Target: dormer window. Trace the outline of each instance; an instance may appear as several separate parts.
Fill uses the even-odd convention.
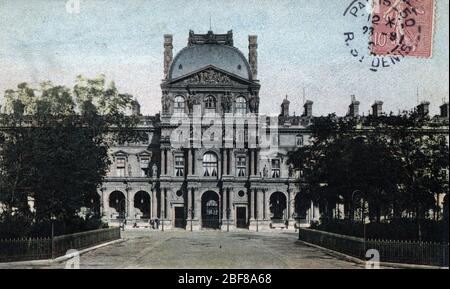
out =
[[[182,70],[183,68],[182,64],[181,63],[178,67],[179,70]]]
[[[242,68],[242,66],[240,64],[237,66],[238,70],[241,70]]]

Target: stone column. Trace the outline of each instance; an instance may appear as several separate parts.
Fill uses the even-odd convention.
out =
[[[127,193],[127,201],[126,199],[127,207],[127,219],[135,219],[134,204],[134,200],[133,196],[135,194],[130,190],[128,190]]]
[[[187,172],[188,177],[189,176],[193,175],[192,168],[193,157],[192,156],[192,149],[189,149],[188,152]]]
[[[264,206],[264,199],[263,190],[259,189],[261,190],[258,190],[257,201],[257,214],[256,218],[259,220],[263,220],[264,218],[264,210],[263,212]]]
[[[267,191],[265,193],[265,211],[266,217],[265,215],[266,220],[269,220],[269,222],[271,217],[270,208],[270,193],[271,192]]]
[[[248,160],[249,175],[248,173],[249,176],[253,176],[253,150],[250,150],[250,152],[248,158],[249,162]]]
[[[223,173],[222,166],[223,168],[223,161],[222,156],[219,152],[218,159],[217,168],[218,178],[220,179],[222,177]]]
[[[165,149],[162,149],[161,152],[161,170],[160,175],[166,175],[165,158]]]
[[[254,167],[255,173],[254,171],[255,176],[259,176],[259,152],[256,148],[255,151],[255,169]]]
[[[165,205],[166,221],[167,229],[171,229],[173,224],[172,213],[173,208],[172,208],[170,200],[171,199],[170,196],[172,194],[172,190],[170,189],[168,190],[167,191],[165,197]]]
[[[230,153],[230,173],[232,176],[236,176],[235,167],[235,155],[233,150],[231,150]]]
[[[251,189],[250,208],[249,215],[250,213],[250,224],[249,229],[251,230],[255,230],[256,232],[256,217],[255,213],[256,209],[256,199],[257,189]]]
[[[222,210],[222,226],[225,222],[226,224],[227,215],[226,211],[227,205],[227,200],[226,195],[227,193],[225,188],[222,192],[221,198]]]
[[[192,218],[192,189],[190,188],[188,188],[186,193],[186,197],[187,213],[187,220],[191,220]]]
[[[159,203],[160,211],[160,216],[159,218],[161,222],[164,218],[165,220],[164,216],[165,212],[164,213],[165,199],[165,194],[166,188],[161,188],[160,195]]]
[[[234,199],[233,201],[234,195],[234,189],[232,188],[228,188],[228,196],[229,212],[229,226],[230,230],[235,229],[236,227],[235,212]]]
[[[167,151],[167,174],[168,176],[172,176],[174,171],[173,156],[173,155],[172,151],[168,150]]]
[[[228,175],[228,149],[224,149],[223,152],[224,165],[223,166],[223,175]]]
[[[197,174],[197,170],[196,172],[197,168],[196,155],[196,150],[194,149],[193,148],[191,152],[192,154],[192,159],[193,163],[192,170],[192,175],[193,175]]]
[[[198,188],[195,188],[193,191],[194,210],[193,229],[194,230],[199,230],[201,227],[201,198],[199,194],[200,193]]]
[[[151,218],[153,219],[157,218],[157,203],[156,192],[156,188],[153,188],[152,191],[151,202],[152,204],[151,209],[152,209],[151,214]]]

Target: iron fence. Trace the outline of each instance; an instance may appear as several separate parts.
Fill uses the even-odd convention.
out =
[[[380,262],[399,263],[437,266],[444,267],[449,267],[449,244],[418,242],[397,241],[389,240],[368,240],[364,241],[364,239],[350,236],[342,235],[321,231],[309,229],[299,229],[299,240],[349,255],[361,259],[365,260],[366,250],[375,249],[380,253]]]
[[[32,239],[14,239],[0,240],[0,262],[23,261],[30,260],[34,260],[49,259],[52,257],[51,242],[51,238],[34,238]]]
[[[110,228],[90,231],[54,237],[55,238],[38,238],[14,239],[0,240],[0,262],[7,262],[20,261],[35,260],[52,259],[64,255],[68,250],[73,249],[80,250],[103,243],[115,240],[120,239],[120,228]]]

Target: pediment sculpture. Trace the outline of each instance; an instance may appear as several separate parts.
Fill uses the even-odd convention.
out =
[[[203,71],[202,71],[195,74],[184,80],[183,81],[184,84],[201,84],[199,85],[206,84],[232,84],[233,82],[228,75],[225,74],[220,72],[213,69],[208,69]]]

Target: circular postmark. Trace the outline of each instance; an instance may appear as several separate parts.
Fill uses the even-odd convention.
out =
[[[350,54],[352,58],[361,63],[366,64],[371,71],[375,72],[392,67],[403,61],[406,56],[429,56],[432,48],[426,45],[430,34],[430,30],[426,24],[430,22],[428,10],[432,10],[429,4],[435,0],[352,0],[346,8],[343,15],[352,21],[352,28],[344,32],[344,43],[349,49]]]

